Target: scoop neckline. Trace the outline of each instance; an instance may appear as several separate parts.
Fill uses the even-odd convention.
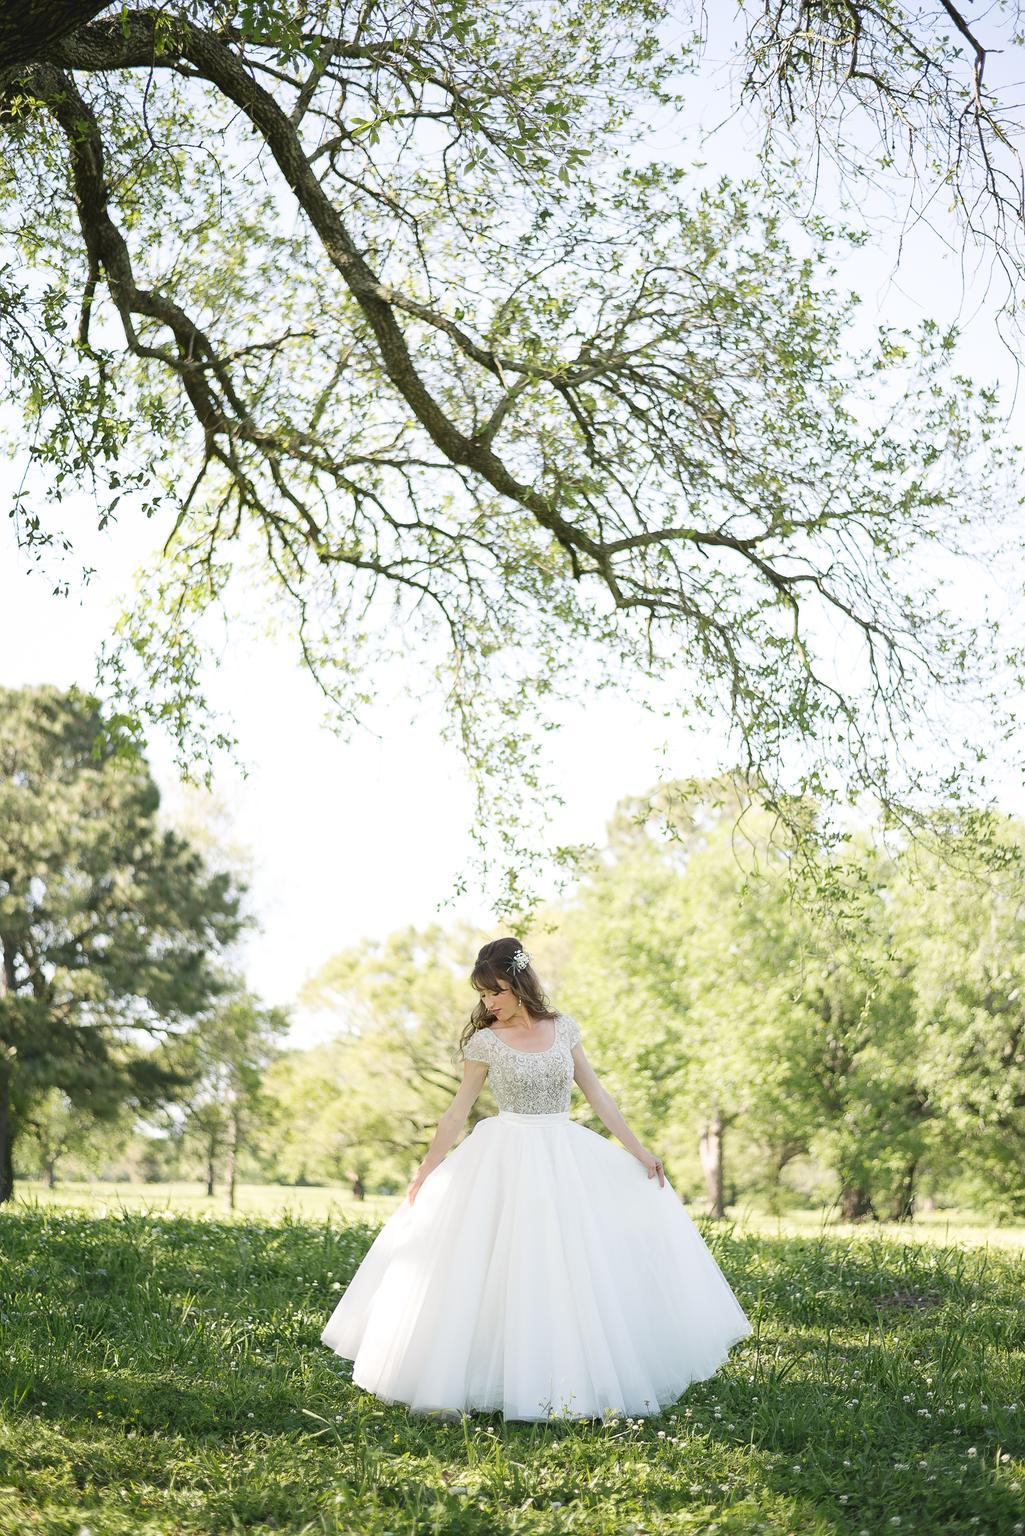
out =
[[[559,1042],[558,1020],[563,1016],[558,1013],[553,1021],[554,1037],[552,1043],[547,1047],[537,1050],[527,1050],[509,1045],[500,1036],[496,1034],[491,1026],[487,1026],[491,1031],[495,1040],[505,1048],[517,1054],[530,1055],[536,1055],[545,1054],[554,1049]]]

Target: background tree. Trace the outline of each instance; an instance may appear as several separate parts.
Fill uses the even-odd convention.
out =
[[[948,1153],[947,1172],[960,1178],[966,1196],[1003,1219],[1018,1219],[1025,1210],[1025,888],[1020,871],[1025,847],[1025,826],[1019,818],[999,817],[988,810],[972,815],[960,808],[952,817],[953,833],[961,832],[960,858],[940,860],[918,845],[906,851],[893,895],[895,940],[912,965],[915,1062],[923,1094],[941,1120]],[[991,854],[983,861],[978,848],[988,842]]]
[[[182,1105],[170,1105],[169,1114],[181,1143],[199,1147],[206,1172],[207,1196],[213,1196],[219,1167],[223,1172],[224,1188],[229,1208],[235,1209],[239,1167],[244,1154],[254,1152],[275,1122],[277,1105],[265,1089],[265,1076],[280,1054],[291,1023],[286,1009],[265,1006],[236,978],[225,978],[225,996],[171,1047],[176,1067],[188,1078],[189,1086]]]
[[[813,929],[802,955],[800,998],[814,1025],[814,1048],[808,1059],[813,1128],[805,1149],[834,1171],[838,1182],[837,1203],[843,1220],[881,1219],[906,1220],[913,1216],[917,1177],[928,1168],[937,1169],[939,1140],[946,1130],[926,1090],[916,1049],[913,964],[894,942],[892,906],[897,869],[874,828],[858,840],[857,853],[844,870],[848,911],[856,914],[856,927]]]
[[[67,1157],[81,1154],[90,1148],[92,1133],[97,1124],[96,1117],[77,1108],[63,1090],[54,1088],[43,1094],[31,1109],[27,1123],[27,1150],[34,1151],[40,1163],[47,1187],[51,1189],[56,1188],[58,1177],[58,1164]]]
[[[571,993],[585,974],[597,982],[580,988],[582,1014],[618,1096],[645,1130],[641,1133],[683,1164],[698,1154],[710,1214],[723,1215],[729,1187],[777,1201],[783,1169],[805,1155],[833,1173],[844,1219],[910,1217],[919,1172],[945,1167],[940,1145],[949,1126],[931,1098],[917,1045],[913,962],[895,936],[892,913],[896,866],[877,840],[878,827],[860,837],[841,874],[822,872],[842,911],[842,922],[794,901],[772,815],[752,811],[728,780],[668,782],[620,802],[610,822],[606,853],[567,912],[562,936],[573,957],[563,973]]]
[[[425,928],[405,927],[384,940],[347,948],[331,958],[301,991],[300,1002],[335,1015],[339,1037],[286,1071],[288,1103],[294,1109],[291,1164],[345,1178],[356,1188],[370,1178],[405,1179],[430,1143],[438,1118],[463,1076],[457,1049],[459,1034],[477,999],[468,982],[476,952],[487,936],[462,923],[449,931],[432,923]],[[469,1130],[484,1113],[495,1112],[487,1085],[466,1121]]]
[[[260,577],[294,617],[300,651],[350,726],[368,701],[373,660],[415,647],[432,662],[478,793],[476,828],[500,846],[482,874],[500,913],[524,911],[535,865],[575,853],[541,848],[527,805],[544,790],[527,721],[550,725],[549,705],[582,688],[673,681],[682,708],[722,714],[734,729],[737,760],[788,817],[794,793],[843,794],[870,786],[891,811],[913,822],[924,788],[979,763],[936,700],[986,693],[1000,661],[919,574],[927,549],[963,550],[963,506],[973,505],[971,550],[1000,514],[1004,456],[991,393],[952,373],[953,338],[935,327],[884,335],[866,351],[850,343],[853,301],[835,290],[827,255],[845,236],[812,217],[791,244],[766,185],[692,187],[684,170],[646,155],[643,138],[681,104],[671,82],[702,55],[697,37],[668,50],[664,10],[643,0],[575,0],[557,11],[508,3],[248,5],[182,0],[157,8],[120,5],[69,32],[37,30],[0,78],[6,158],[0,213],[22,266],[5,277],[0,332],[39,480],[17,497],[18,528],[30,547],[60,536],[47,506],[84,481],[106,520],[133,494],[168,526],[163,555],[105,659],[104,676],[127,715],[173,722],[185,763],[210,746],[202,731],[202,615]],[[754,97],[801,119],[833,84],[837,109],[810,120],[826,136],[851,100],[905,120],[912,105],[929,131],[974,34],[950,4],[942,8],[959,39],[944,38],[929,7],[752,4],[734,41]],[[984,95],[977,50],[968,109],[981,152],[1007,140],[1007,122]],[[477,725],[484,712],[516,725],[501,756]],[[924,749],[912,765],[900,749],[911,726]],[[517,620],[508,636],[494,622],[499,601]]]
[[[13,1188],[12,1147],[35,1107],[51,1089],[60,1088],[74,1106],[102,1118],[117,1115],[126,1104],[140,1110],[160,1102],[184,1080],[156,1047],[209,1006],[220,985],[214,964],[219,949],[240,931],[239,894],[226,875],[211,875],[181,836],[156,824],[159,795],[143,761],[121,762],[95,698],[45,687],[0,692],[0,1200],[10,1199]]]
[[[580,1007],[617,1096],[644,1129],[641,1137],[664,1149],[679,1167],[698,1161],[710,1214],[724,1216],[728,1188],[755,1188],[750,1169],[764,1169],[763,1187],[773,1192],[781,1170],[805,1145],[814,1123],[808,1066],[812,1050],[808,1011],[800,1005],[800,954],[807,935],[804,913],[788,899],[784,854],[773,840],[774,817],[748,811],[738,832],[740,801],[732,785],[716,779],[703,785],[668,783],[619,803],[610,822],[605,861],[589,877],[568,912],[564,936],[573,956],[564,973],[568,990],[574,993],[581,970],[604,971],[594,1001],[584,993]],[[736,1128],[736,1173],[731,1177],[726,1153]]]
[[[264,1153],[266,1164],[279,1177],[295,1183],[340,1182],[347,1185],[354,1199],[362,1200],[369,1189],[397,1189],[410,1174],[417,1146],[426,1146],[419,1119],[427,1113],[425,1105],[418,1116],[401,1088],[402,1058],[395,1059],[381,1039],[343,1036],[318,1046],[284,1053],[268,1074],[267,1089],[275,1104],[277,1126]]]
[[[205,1048],[196,1040],[187,1049],[195,1074],[184,1095],[180,1111],[176,1105],[169,1105],[162,1118],[161,1134],[171,1135],[182,1153],[194,1152],[201,1160],[207,1198],[215,1197],[217,1179],[227,1141],[227,1117],[221,1097],[204,1073]]]

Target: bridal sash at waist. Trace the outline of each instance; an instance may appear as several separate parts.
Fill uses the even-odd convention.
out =
[[[549,1113],[529,1113],[499,1110],[497,1118],[507,1120],[530,1123],[548,1123],[568,1120],[570,1116],[569,1110]]]

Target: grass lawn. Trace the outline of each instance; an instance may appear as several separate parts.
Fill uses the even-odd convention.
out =
[[[654,1420],[507,1426],[499,1416],[474,1415],[455,1425],[414,1417],[351,1386],[347,1363],[319,1343],[319,1330],[395,1198],[356,1205],[343,1191],[246,1189],[234,1218],[189,1186],[60,1188],[54,1194],[21,1184],[18,1200],[0,1209],[0,1532],[87,1536],[240,1532],[362,1532],[369,1536],[507,1532],[624,1536],[916,1532],[1006,1536],[1025,1531],[1025,1250],[1022,1232],[994,1233],[965,1215],[935,1215],[914,1230],[830,1228],[819,1218],[755,1218],[722,1225],[694,1216],[756,1328],[720,1371]]]

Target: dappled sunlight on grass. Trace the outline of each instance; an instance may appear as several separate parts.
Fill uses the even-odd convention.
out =
[[[319,1331],[373,1238],[377,1223],[354,1201],[335,1217],[142,1211],[85,1212],[54,1202],[18,1202],[0,1209],[0,1458],[0,1531],[74,1536],[81,1522],[96,1536],[184,1536],[215,1531],[366,1532],[368,1536],[514,1532],[615,1536],[713,1532],[723,1536],[963,1531],[1011,1536],[1021,1525],[1025,1476],[1023,1258],[1018,1251],[899,1238],[871,1227],[852,1236],[765,1230],[701,1220],[702,1230],[755,1327],[721,1371],[654,1419],[517,1425],[484,1413],[445,1423],[382,1403],[351,1384],[351,1367],[319,1343]]]

